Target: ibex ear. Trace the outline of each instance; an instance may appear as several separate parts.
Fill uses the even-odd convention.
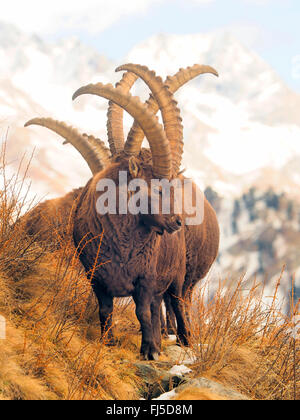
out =
[[[129,171],[132,177],[135,178],[137,177],[140,169],[138,164],[134,156],[131,156],[129,159],[128,165],[129,167]]]

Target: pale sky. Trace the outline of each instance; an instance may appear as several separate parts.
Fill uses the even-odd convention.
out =
[[[2,3],[0,20],[16,24],[22,30],[52,40],[73,36],[94,47],[101,53],[113,59],[120,60],[135,45],[157,33],[185,34],[207,32],[226,28],[245,44],[261,55],[279,74],[288,85],[300,93],[300,0],[126,0],[54,0],[46,3],[40,0],[9,0]]]

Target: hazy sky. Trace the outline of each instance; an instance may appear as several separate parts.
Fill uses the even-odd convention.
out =
[[[230,31],[245,44],[259,53],[280,75],[292,88],[300,93],[300,0],[294,0],[108,0],[75,0],[71,1],[55,0],[46,3],[39,0],[10,0],[1,6],[1,19],[15,24],[27,32],[34,32],[48,39],[55,39],[76,35],[83,41],[96,47],[98,51],[114,59],[120,59],[136,44],[157,33],[170,33],[181,34],[205,32],[225,28]]]

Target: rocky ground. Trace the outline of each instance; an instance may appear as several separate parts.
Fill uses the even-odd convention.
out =
[[[249,400],[249,398],[236,391],[217,382],[203,377],[195,377],[193,370],[187,367],[195,362],[193,354],[190,350],[173,345],[167,347],[164,353],[164,357],[169,361],[153,362],[137,362],[133,364],[137,370],[137,375],[143,379],[145,386],[144,399],[149,400],[194,400],[204,399],[231,400]]]

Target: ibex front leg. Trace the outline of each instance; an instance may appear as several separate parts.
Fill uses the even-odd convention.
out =
[[[152,322],[151,305],[153,300],[152,283],[153,280],[148,278],[139,279],[139,280],[134,292],[133,297],[134,301],[136,305],[136,314],[141,326],[142,336],[141,350],[140,351],[146,360],[158,360],[159,353],[159,349],[154,339],[153,333]]]
[[[99,305],[99,314],[101,329],[101,338],[105,344],[111,346],[115,345],[115,342],[112,331],[112,326],[113,304],[113,298],[109,295],[98,285],[95,280],[92,284],[93,289],[96,295]]]

